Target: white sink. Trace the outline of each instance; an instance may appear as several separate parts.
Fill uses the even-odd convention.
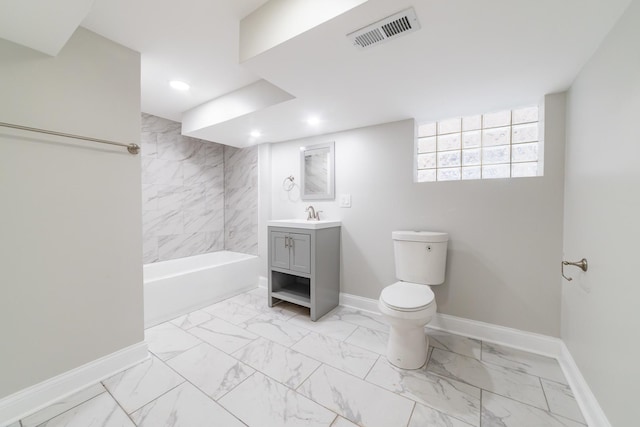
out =
[[[293,219],[287,219],[285,220],[269,220],[267,223],[268,226],[281,227],[297,228],[308,229],[321,229],[335,227],[342,225],[340,220],[315,220]]]

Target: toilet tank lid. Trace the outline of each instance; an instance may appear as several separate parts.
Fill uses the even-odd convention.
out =
[[[402,241],[426,242],[435,243],[440,242],[444,242],[448,241],[448,233],[441,232],[421,231],[392,231],[392,239]]]

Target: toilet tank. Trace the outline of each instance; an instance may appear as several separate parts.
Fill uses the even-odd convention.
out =
[[[444,283],[448,237],[448,233],[423,231],[393,231],[392,235],[394,246],[396,276],[398,280],[428,285],[438,285]]]

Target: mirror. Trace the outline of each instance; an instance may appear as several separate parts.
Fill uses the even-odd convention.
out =
[[[300,148],[301,176],[301,200],[330,200],[334,199],[334,142],[326,143]]]

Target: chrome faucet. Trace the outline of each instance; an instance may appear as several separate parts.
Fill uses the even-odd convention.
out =
[[[305,210],[308,214],[307,220],[316,220],[316,221],[320,220],[320,216],[319,214],[323,211],[316,211],[313,206],[309,205]]]

